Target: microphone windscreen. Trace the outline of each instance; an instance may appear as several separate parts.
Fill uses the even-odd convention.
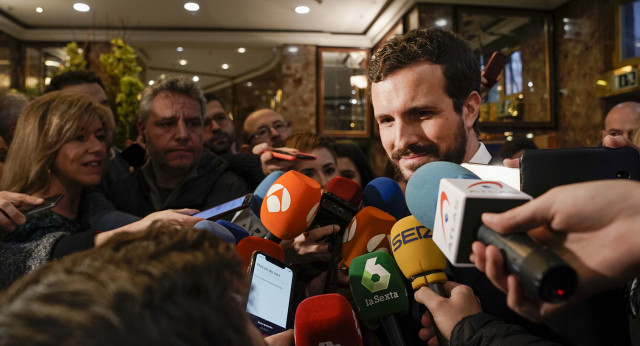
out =
[[[354,312],[346,298],[338,294],[324,294],[305,299],[298,305],[295,316],[294,334],[296,346],[341,345],[353,345],[355,346],[363,344],[359,325]]]
[[[439,188],[441,179],[445,178],[468,179],[479,179],[474,173],[455,163],[440,161],[427,163],[415,171],[407,183],[406,192],[406,202],[410,211],[423,225],[432,230],[434,226],[435,217],[437,206]]]
[[[203,220],[196,223],[193,227],[193,229],[198,230],[205,230],[214,234],[221,238],[224,242],[230,243],[236,245],[236,240],[229,230],[228,230],[223,226],[212,221],[208,220]]]
[[[350,179],[342,177],[334,177],[326,184],[324,188],[324,192],[330,192],[339,197],[351,205],[354,209],[358,209],[362,202],[363,197],[363,193],[362,189],[359,184]]]
[[[241,258],[246,269],[248,268],[250,263],[252,254],[256,251],[261,251],[277,259],[282,262],[284,262],[284,250],[280,245],[272,241],[260,237],[252,236],[248,236],[239,241],[236,247],[236,251]]]
[[[224,227],[232,234],[236,241],[236,244],[241,240],[249,235],[248,231],[247,231],[241,227],[232,222],[225,220],[217,220],[216,222]]]
[[[430,283],[447,281],[446,275],[444,271],[446,267],[446,258],[434,242],[432,238],[432,231],[423,225],[413,216],[407,216],[396,223],[391,230],[391,247],[397,264],[407,279],[414,277],[412,284],[413,288],[416,289]]]
[[[286,172],[280,171],[274,171],[265,177],[257,187],[253,193],[253,198],[250,207],[255,215],[260,215],[260,209],[265,196],[268,190],[277,179]]]
[[[393,259],[388,253],[376,251],[358,257],[352,260],[349,269],[349,282],[353,298],[353,302],[359,312],[359,316],[366,324],[373,323],[382,317],[397,313],[402,314],[407,313],[409,306],[409,300],[403,275]]]
[[[399,219],[405,216],[405,210],[406,206],[404,193],[395,180],[385,177],[381,177],[371,180],[365,187],[363,193],[363,200],[364,206],[372,206],[384,211]]]
[[[261,207],[260,217],[263,224],[273,235],[281,239],[292,239],[304,232],[309,227],[317,212],[321,197],[321,187],[315,180],[299,172],[291,170],[284,174],[276,180],[272,186],[268,189]]]
[[[370,206],[364,208],[357,213],[348,226],[343,235],[342,256],[347,266],[349,266],[351,261],[358,256],[375,251],[381,251],[390,252],[390,247],[389,234],[396,220],[393,216],[375,207]]]

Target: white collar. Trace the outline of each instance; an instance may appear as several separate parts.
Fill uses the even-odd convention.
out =
[[[492,157],[485,146],[482,142],[480,142],[480,146],[474,155],[469,161],[469,163],[487,164],[491,161]]]

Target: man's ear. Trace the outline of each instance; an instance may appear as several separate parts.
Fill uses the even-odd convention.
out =
[[[137,127],[139,136],[141,137],[141,141],[146,144],[146,140],[145,127],[142,121],[138,119],[137,123]]]
[[[472,128],[475,122],[479,116],[480,107],[482,101],[480,96],[477,91],[472,91],[469,95],[463,107],[463,112],[462,116],[463,116],[466,128]]]

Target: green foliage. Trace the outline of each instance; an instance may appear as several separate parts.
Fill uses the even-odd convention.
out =
[[[109,77],[109,80],[104,82],[109,95],[115,95],[116,113],[116,145],[122,147],[125,141],[129,136],[129,132],[130,124],[136,120],[139,106],[139,95],[144,88],[144,84],[139,80],[138,75],[142,70],[137,61],[137,56],[133,48],[125,43],[119,38],[115,38],[110,41],[112,48],[111,53],[100,55],[99,60],[103,69]]]
[[[57,74],[65,73],[71,71],[84,70],[86,67],[86,61],[84,56],[83,49],[79,48],[77,43],[75,41],[67,44],[65,48],[65,52],[69,58],[65,63],[57,72]]]

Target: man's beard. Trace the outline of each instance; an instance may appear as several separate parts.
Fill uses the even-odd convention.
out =
[[[425,145],[411,144],[404,149],[397,150],[391,154],[391,162],[396,170],[405,182],[409,179],[401,168],[398,163],[402,156],[416,154],[423,154],[432,157],[434,161],[443,161],[452,162],[458,164],[462,163],[466,154],[466,148],[468,140],[462,118],[460,118],[459,126],[456,129],[454,136],[454,140],[451,146],[443,148],[439,148],[437,144],[433,143],[429,143]],[[410,170],[411,174],[421,167],[425,163],[419,163],[405,166],[405,170]]]
[[[205,147],[217,154],[221,155],[229,153],[234,142],[234,138],[227,133],[221,131],[220,133],[216,133],[206,142],[204,142]],[[215,142],[224,137],[226,140],[220,145]]]

